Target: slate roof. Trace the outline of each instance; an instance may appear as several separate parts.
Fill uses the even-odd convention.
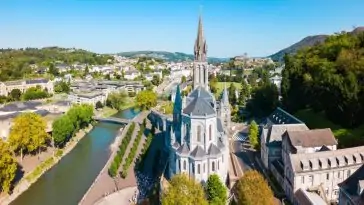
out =
[[[212,142],[209,148],[208,153],[210,156],[215,156],[221,154],[221,153],[220,149],[214,144]]]
[[[217,118],[217,128],[218,132],[224,132],[224,131],[221,119],[219,118]]]
[[[273,124],[302,124],[303,122],[287,112],[279,107],[271,114],[271,115],[266,118]]]
[[[280,124],[276,125],[271,125],[268,129],[264,129],[263,131],[265,135],[266,133],[266,143],[272,145],[277,143],[281,143],[282,139],[282,135],[287,131],[298,131],[309,130],[309,128],[304,124]]]
[[[202,158],[206,156],[206,153],[202,147],[198,145],[199,146],[195,146],[197,147],[192,151],[190,155],[195,158]]]
[[[212,94],[204,88],[200,86],[198,87],[192,91],[188,97],[196,98],[200,97],[201,98],[212,99]]]
[[[319,129],[300,131],[295,131],[287,130],[287,135],[292,145],[296,147],[296,146],[307,147],[320,147],[324,145],[330,146],[332,145],[336,145],[338,144],[330,128],[325,128],[327,129]]]
[[[30,79],[32,80],[27,80],[25,81],[27,85],[28,84],[36,84],[43,83],[47,83],[50,81],[47,79]]]
[[[207,101],[200,97],[197,97],[191,102],[183,109],[183,113],[188,114],[199,116],[211,115],[216,113],[215,111]]]
[[[297,190],[294,195],[295,200],[299,203],[297,204],[308,205],[327,205],[327,203],[317,194],[313,192],[309,192],[304,190],[300,188],[300,189]]]
[[[190,151],[188,146],[187,143],[185,143],[177,149],[177,153],[181,154],[182,155],[188,155]]]
[[[26,102],[17,102],[11,103],[6,105],[1,108],[0,107],[0,111],[5,112],[13,112],[27,110],[32,110],[36,109],[36,106],[38,106],[42,104],[41,102],[37,101],[28,101]]]
[[[364,166],[363,164],[360,168],[355,171],[352,175],[342,182],[338,184],[339,187],[346,192],[346,194],[350,196],[350,198],[358,204],[364,204],[364,191],[363,193],[359,195],[357,191],[358,191],[358,186],[362,186],[360,187],[363,188],[364,172]]]

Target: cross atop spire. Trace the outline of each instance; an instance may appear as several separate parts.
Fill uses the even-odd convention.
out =
[[[196,61],[206,61],[206,57],[207,49],[206,41],[204,37],[203,31],[203,27],[201,11],[202,10],[200,7],[200,13],[199,18],[198,29],[197,38],[195,42],[194,50],[195,58]]]

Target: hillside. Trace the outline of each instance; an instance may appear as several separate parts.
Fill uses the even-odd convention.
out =
[[[315,45],[315,44],[324,42],[328,36],[329,35],[313,35],[315,36],[310,36],[306,37],[300,41],[286,48],[281,50],[274,54],[270,56],[269,57],[274,61],[283,61],[283,58],[286,53],[290,54],[294,54],[295,53],[300,49],[304,47],[311,46]]]
[[[173,62],[190,60],[192,61],[194,57],[192,54],[188,54],[179,52],[175,52],[157,51],[134,51],[132,52],[124,52],[118,53],[118,55],[126,57],[139,57],[144,56],[149,57],[158,58],[162,59],[166,61],[175,61]],[[209,57],[208,60],[210,63],[223,62],[228,60],[228,58],[219,58]]]
[[[284,58],[285,53],[292,54],[296,53],[297,51],[298,50],[304,47],[309,47],[314,45],[318,43],[322,43],[326,40],[329,35],[313,35],[315,36],[310,36],[306,37],[300,41],[286,48],[281,50],[276,53],[269,56],[272,60],[277,61],[283,61],[283,56]],[[357,34],[364,31],[364,27],[357,27],[352,31],[348,33]]]

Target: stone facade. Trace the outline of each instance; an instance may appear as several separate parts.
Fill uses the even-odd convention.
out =
[[[216,101],[215,97],[210,91],[208,83],[208,68],[206,58],[207,47],[202,30],[202,21],[200,17],[199,23],[197,39],[195,43],[195,54],[193,84],[194,88],[188,95],[182,99],[181,91],[178,84],[174,100],[174,108],[172,117],[160,116],[157,112],[152,112],[149,118],[154,122],[154,124],[165,132],[165,148],[169,154],[168,164],[165,175],[169,178],[175,174],[185,173],[194,179],[204,184],[211,174],[217,174],[223,182],[226,182],[229,164],[229,149],[227,131],[230,124],[230,108],[226,88],[220,103]]]
[[[339,189],[338,185],[351,176],[364,162],[364,146],[342,149],[337,149],[337,142],[330,129],[316,129],[310,130],[300,121],[293,119],[285,112],[275,112],[268,121],[266,128],[262,129],[261,156],[265,165],[273,174],[282,186],[288,199],[295,204],[302,204],[303,197],[298,201],[298,196],[304,196],[311,200],[310,204],[319,204],[317,195],[326,203],[337,203],[339,198]],[[277,125],[280,122],[284,124]]]

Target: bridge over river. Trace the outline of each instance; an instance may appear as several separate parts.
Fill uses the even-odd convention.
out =
[[[132,119],[119,118],[115,117],[109,117],[103,118],[105,117],[100,117],[94,116],[93,119],[97,121],[104,122],[110,122],[122,124],[127,124],[132,121],[134,120]]]

